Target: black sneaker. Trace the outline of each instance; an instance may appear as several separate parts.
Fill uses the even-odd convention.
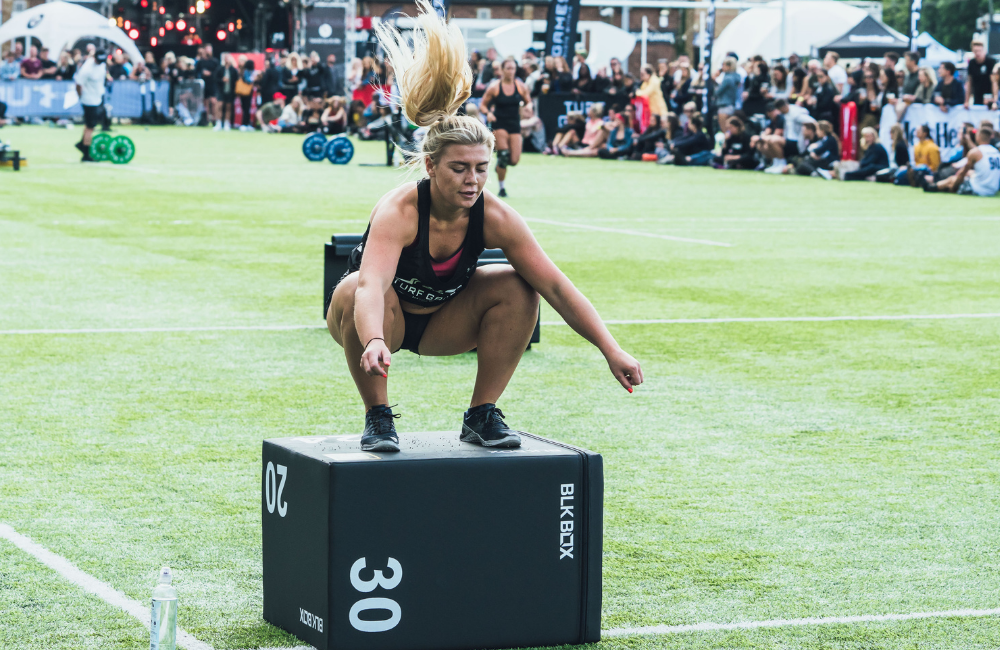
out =
[[[392,414],[391,407],[384,405],[377,405],[367,410],[365,428],[361,440],[361,447],[363,451],[374,451],[399,452],[398,438],[395,429],[393,420],[401,416]]]
[[[500,188],[498,194],[499,197],[507,197],[507,192],[506,194],[505,188]]]
[[[82,153],[84,153],[89,150],[88,146],[84,145],[82,141],[81,141],[73,145]]]
[[[493,404],[488,403],[472,408],[465,412],[460,440],[488,447],[497,447],[506,448],[519,447],[521,443],[520,433],[511,429],[505,424],[502,411]]]

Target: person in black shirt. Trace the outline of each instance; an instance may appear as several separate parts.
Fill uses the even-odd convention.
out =
[[[833,126],[830,121],[822,120],[815,124],[819,132],[819,139],[808,146],[805,154],[796,166],[796,174],[821,177],[828,180],[832,180],[832,175],[829,170],[832,169],[834,163],[839,159],[840,151],[839,143],[833,132]]]
[[[843,177],[844,181],[863,180],[890,166],[888,153],[882,144],[878,142],[878,133],[873,127],[867,127],[862,130],[862,143],[866,148],[858,169],[854,171],[846,172]]]
[[[814,74],[816,86],[807,102],[811,115],[818,120],[826,120],[834,122],[837,110],[836,105],[837,90],[824,68],[817,68]]]
[[[160,68],[156,63],[152,50],[146,52],[144,60],[144,65],[147,71],[149,79],[159,79],[161,75]]]
[[[979,40],[973,40],[972,45],[973,58],[968,61],[966,88],[965,108],[969,108],[970,104],[985,105],[989,103],[985,100],[985,95],[991,95],[991,101],[996,101],[998,91],[997,84],[992,78],[992,71],[997,62],[994,58],[987,55],[983,42]]]
[[[114,81],[128,78],[128,73],[124,61],[124,57],[121,50],[116,50],[112,57],[112,62],[107,65],[107,74],[110,80]]]
[[[955,65],[948,61],[944,61],[940,66],[938,71],[939,81],[934,90],[934,102],[943,112],[947,112],[949,107],[960,106],[964,104],[965,100],[965,94],[962,85],[954,78],[956,69]]]
[[[746,80],[746,89],[743,93],[743,110],[746,115],[751,116],[757,114],[764,114],[767,102],[766,96],[768,92],[770,83],[770,79],[766,62],[762,61],[758,61],[755,65],[755,74]]]
[[[273,101],[274,95],[279,92],[281,84],[281,73],[275,65],[271,58],[265,57],[265,68],[256,81],[260,91],[261,99],[262,103],[268,103]]]
[[[756,166],[754,151],[750,143],[751,138],[745,129],[745,125],[740,118],[733,116],[726,121],[726,137],[721,156],[717,157],[716,162],[718,166],[728,169],[740,169],[745,170],[752,169]]]
[[[304,63],[307,67],[304,68],[301,75],[305,82],[303,94],[309,99],[322,98],[323,91],[328,73],[321,64],[321,60],[319,54],[314,51]]]
[[[572,91],[574,94],[589,93],[594,93],[594,81],[591,76],[590,68],[586,65],[581,65],[579,71],[579,77],[573,82]]]
[[[60,55],[59,64],[56,70],[55,80],[72,80],[76,71],[76,67],[69,52],[63,51]]]
[[[41,70],[42,74],[41,79],[53,80],[56,79],[57,74],[58,64],[49,58],[49,49],[44,47],[40,51],[39,58],[41,62]]]
[[[222,130],[223,125],[220,116],[220,104],[218,98],[218,85],[217,72],[221,64],[212,55],[212,47],[209,43],[198,50],[199,57],[195,64],[195,71],[196,77],[204,82],[204,99],[206,111],[210,121],[215,122],[215,130]]]
[[[678,137],[669,144],[672,154],[659,161],[666,165],[672,163],[680,166],[692,164],[692,157],[699,153],[710,152],[712,148],[711,142],[703,130],[703,123],[701,115],[697,114],[691,117],[682,135]]]

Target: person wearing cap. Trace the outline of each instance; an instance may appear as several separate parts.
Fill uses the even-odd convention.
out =
[[[91,44],[87,46],[87,57],[78,69],[73,78],[83,111],[85,127],[81,141],[75,145],[83,155],[81,162],[94,162],[89,153],[94,130],[104,116],[103,103],[105,92],[105,82],[107,73],[106,64],[102,56],[98,58],[95,45]]]
[[[258,110],[256,115],[262,131],[267,132],[278,132],[281,130],[271,124],[271,123],[279,119],[284,108],[286,98],[284,94],[278,92],[274,93],[272,101],[264,104]]]

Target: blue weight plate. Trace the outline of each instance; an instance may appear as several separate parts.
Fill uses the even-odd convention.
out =
[[[320,133],[313,133],[304,140],[302,147],[305,157],[309,160],[315,162],[323,160],[327,145],[327,141],[324,135]]]
[[[341,135],[333,138],[326,144],[326,156],[329,161],[334,164],[346,164],[352,159],[354,152],[354,147],[350,140],[345,136]]]

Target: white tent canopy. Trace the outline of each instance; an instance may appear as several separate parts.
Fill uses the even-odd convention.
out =
[[[727,53],[735,52],[741,60],[760,54],[765,60],[786,58],[793,53],[803,56],[810,55],[814,47],[820,47],[843,35],[869,15],[862,9],[835,0],[777,0],[741,13],[727,26],[714,42],[712,68],[718,69]],[[782,39],[782,4],[785,8],[784,39]],[[786,48],[780,49],[783,40]]]
[[[75,4],[59,1],[42,4],[18,13],[0,26],[0,43],[27,37],[36,39],[49,49],[54,59],[64,49],[70,47],[82,38],[98,38],[107,40],[119,46],[132,61],[142,61],[142,55],[132,39],[122,30],[109,24],[109,19],[97,12]]]
[[[916,40],[918,46],[926,48],[925,57],[921,62],[927,65],[936,65],[945,61],[950,61],[956,64],[962,62],[963,58],[960,54],[944,46],[930,35],[927,31],[919,34]]]
[[[613,57],[625,62],[636,47],[636,37],[620,28],[598,21],[578,21],[578,32],[584,37],[579,43],[586,43],[589,35],[588,64],[595,73],[600,68],[609,66]],[[512,56],[519,57],[534,43],[534,32],[543,33],[546,29],[546,20],[516,20],[488,32],[487,37],[491,39],[494,47],[501,57]]]

